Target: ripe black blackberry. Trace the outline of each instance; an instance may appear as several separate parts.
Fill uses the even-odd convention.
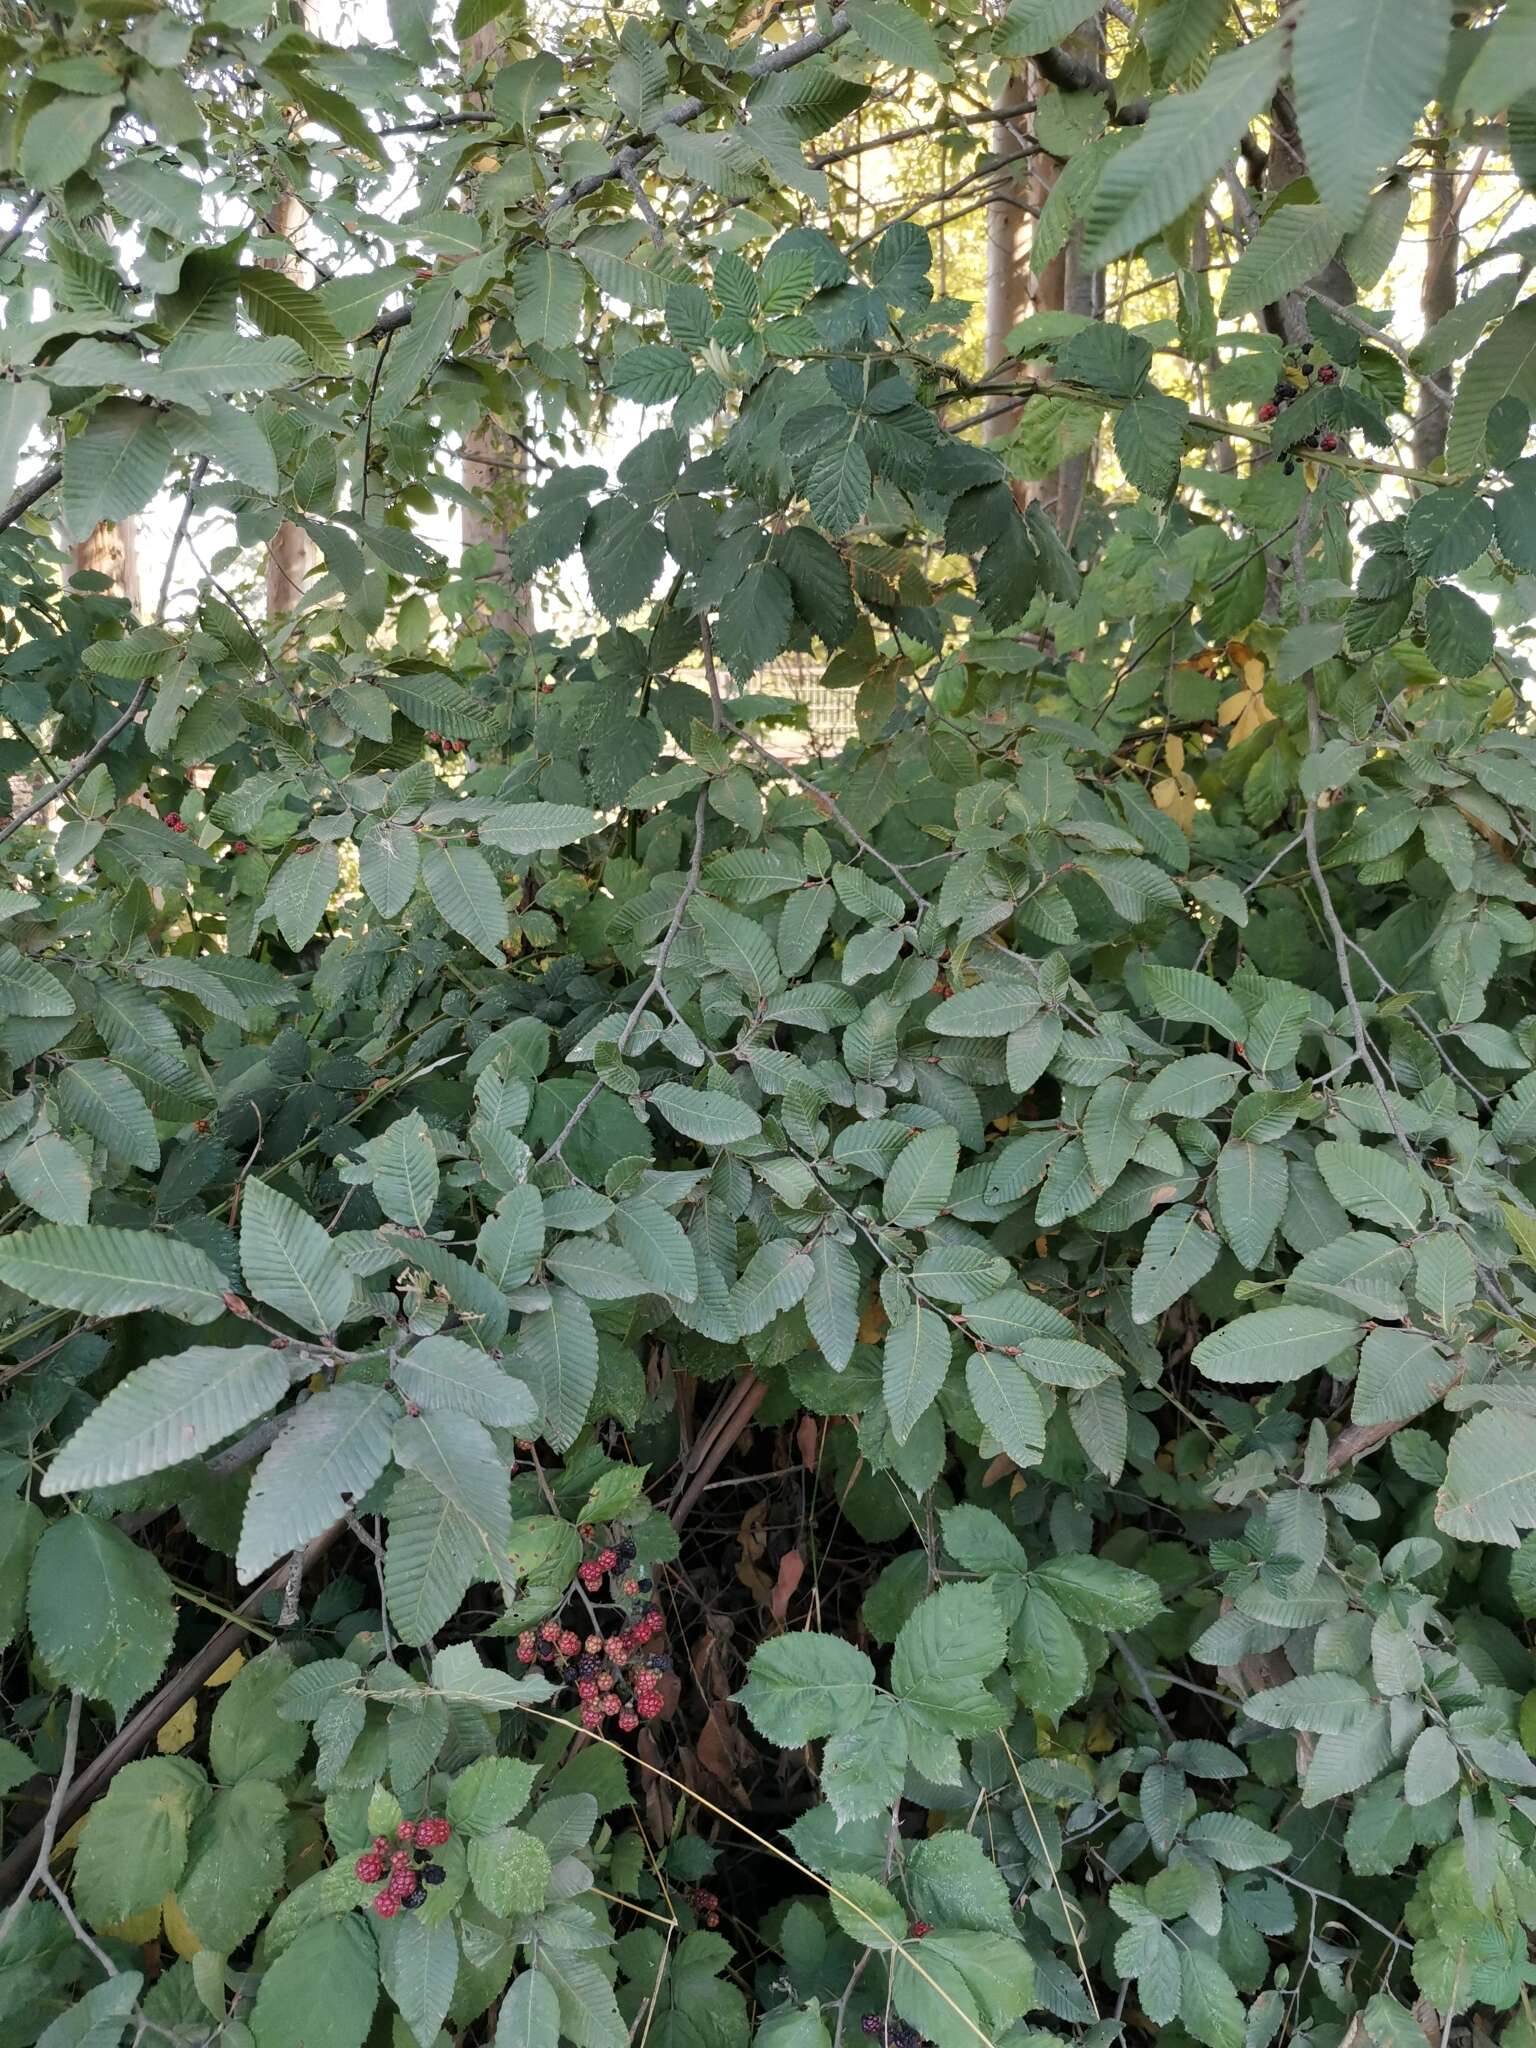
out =
[[[420,1884],[404,1898],[403,1903],[407,1910],[416,1910],[427,1902],[428,1893]]]
[[[435,1886],[445,1882],[446,1872],[441,1866],[429,1863],[420,1873],[422,1883],[429,1886]]]

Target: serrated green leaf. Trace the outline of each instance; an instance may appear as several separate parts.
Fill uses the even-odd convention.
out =
[[[41,1485],[46,1496],[114,1484],[182,1463],[234,1433],[275,1406],[289,1387],[293,1370],[290,1357],[267,1346],[199,1347],[141,1365],[118,1384],[56,1455]]]
[[[158,1232],[87,1226],[47,1226],[0,1240],[0,1280],[33,1300],[94,1317],[124,1316],[155,1308],[191,1324],[209,1323],[223,1314],[227,1281],[204,1252]]]
[[[170,1653],[175,1627],[171,1584],[157,1561],[110,1523],[86,1514],[69,1514],[48,1526],[31,1559],[28,1610],[35,1650],[57,1681],[109,1705],[119,1721],[158,1681]]]
[[[141,1094],[128,1077],[106,1060],[75,1060],[60,1073],[57,1086],[60,1103],[75,1122],[105,1145],[110,1155],[147,1172],[155,1172],[160,1164],[160,1147],[151,1114]]]
[[[1290,1307],[1258,1310],[1240,1317],[1200,1341],[1193,1354],[1193,1362],[1206,1377],[1228,1385],[1270,1381],[1289,1381],[1328,1364],[1355,1346],[1361,1329],[1357,1322],[1316,1308]]]
[[[887,1175],[882,1197],[883,1212],[888,1223],[903,1228],[923,1227],[934,1222],[950,1198],[958,1162],[958,1135],[945,1125],[918,1131],[899,1152]]]
[[[482,957],[500,966],[503,958],[502,948],[509,935],[507,911],[499,882],[489,864],[476,850],[460,843],[428,841],[422,850],[422,878],[436,908],[450,928],[468,940]]]
[[[1536,1417],[1486,1408],[1461,1424],[1450,1441],[1445,1481],[1435,1505],[1435,1524],[1458,1540],[1516,1546],[1521,1530],[1536,1525]]]
[[[1199,89],[1157,101],[1142,136],[1112,158],[1102,175],[1090,209],[1087,260],[1095,269],[1126,253],[1173,221],[1230,159],[1245,128],[1269,103],[1286,59],[1281,39],[1271,32],[1217,58]]]
[[[1323,269],[1340,240],[1340,228],[1326,206],[1280,205],[1257,229],[1230,273],[1222,301],[1222,318],[1235,319],[1277,302]]]
[[[335,1245],[318,1223],[292,1199],[254,1177],[244,1183],[240,1216],[240,1254],[246,1285],[255,1297],[319,1336],[335,1331],[346,1318],[353,1299],[353,1278]]]
[[[583,1300],[565,1287],[551,1288],[549,1308],[525,1316],[512,1362],[537,1399],[543,1419],[542,1433],[556,1451],[564,1451],[574,1440],[586,1418],[597,1383],[598,1345],[591,1314]]]
[[[649,1101],[682,1136],[711,1147],[740,1143],[760,1135],[762,1125],[757,1113],[735,1096],[724,1090],[693,1089],[670,1081],[651,1091]]]
[[[791,1748],[860,1725],[875,1702],[874,1669],[866,1655],[840,1637],[801,1630],[763,1642],[751,1657],[746,1684],[736,1696],[761,1734],[782,1748]]]
[[[463,1413],[487,1424],[523,1430],[533,1427],[537,1417],[537,1405],[529,1389],[483,1351],[453,1336],[440,1335],[423,1338],[393,1364],[392,1376],[402,1395],[423,1408]]]
[[[387,1388],[345,1384],[311,1396],[296,1412],[258,1465],[246,1504],[236,1568],[243,1582],[249,1582],[279,1559],[318,1536],[367,1493],[389,1461],[393,1428],[400,1406]]]
[[[384,1133],[369,1143],[366,1156],[372,1169],[373,1195],[386,1216],[397,1222],[424,1231],[428,1228],[438,1197],[440,1178],[435,1145],[423,1117],[416,1111],[393,1122]]]
[[[951,1329],[940,1313],[924,1302],[918,1300],[905,1320],[892,1326],[886,1335],[882,1361],[882,1384],[892,1433],[898,1443],[905,1443],[916,1424],[932,1404],[947,1377],[953,1350]]]
[[[1137,1324],[1152,1321],[1181,1299],[1212,1269],[1221,1253],[1216,1234],[1202,1225],[1195,1209],[1177,1204],[1157,1217],[1146,1234],[1132,1281],[1132,1314]]]

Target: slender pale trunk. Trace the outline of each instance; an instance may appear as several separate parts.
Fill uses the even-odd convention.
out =
[[[525,515],[529,471],[522,442],[488,414],[465,439],[462,481],[475,502],[461,510],[461,538],[465,548],[488,542],[494,559],[493,581],[506,596],[490,612],[490,624],[505,631],[530,633],[534,626],[533,593],[513,576],[507,554],[509,532]],[[507,25],[501,20],[477,31],[462,48],[467,71],[474,73],[483,66],[494,65],[503,48]],[[469,104],[478,104],[483,95],[478,91],[469,95]]]
[[[72,568],[75,573],[94,572],[108,577],[115,592],[126,599],[136,612],[141,609],[141,594],[138,563],[136,521],[129,519],[118,523],[102,522],[82,541],[72,548]]]
[[[1029,309],[1028,242],[1021,228],[1026,217],[1017,202],[1023,195],[1024,182],[1016,173],[996,191],[986,211],[985,367],[992,373],[1008,354],[1007,336],[1026,316]],[[1028,117],[1019,116],[1010,123],[996,122],[992,128],[991,151],[998,158],[1017,153],[1020,135],[1027,133]],[[1018,102],[1027,92],[1025,71],[1011,72],[993,105],[999,108]],[[987,439],[1000,438],[1014,422],[1015,415],[1002,415],[986,424]]]
[[[294,611],[302,602],[306,583],[318,560],[318,550],[306,531],[294,522],[284,520],[268,543],[265,576],[266,617],[273,622]],[[305,221],[305,210],[297,195],[287,190],[279,196],[270,217],[271,230],[288,244],[287,252],[272,261],[272,266],[303,285],[307,267],[293,245]],[[290,0],[294,18],[301,29],[310,27],[310,0]]]
[[[989,371],[1008,355],[1007,335],[1033,313],[1069,311],[1101,318],[1103,314],[1103,275],[1089,272],[1081,262],[1082,234],[1077,228],[1050,261],[1036,269],[1032,259],[1034,226],[1062,170],[1060,161],[1038,150],[1001,186],[987,215],[986,356]],[[1090,455],[1070,460],[1047,477],[1021,486],[1024,495],[1046,507],[1064,534],[1076,527],[1090,470]],[[1026,113],[996,123],[993,130],[993,152],[1000,157],[1015,155],[1034,139],[1034,118]],[[1038,98],[1046,85],[1033,65],[1023,66],[1009,76],[998,107]],[[1018,424],[1019,408],[1010,408],[987,423],[988,438],[1002,438]]]
[[[1040,282],[1031,271],[1032,216],[1028,209],[1042,205],[1055,176],[1055,161],[1036,156],[999,184],[986,211],[986,369],[993,372],[1009,355],[1008,336],[1040,304],[1037,293]],[[1019,154],[1022,145],[1032,139],[1033,116],[1021,115],[993,124],[992,154],[1001,159]],[[1023,66],[1009,74],[994,105],[1001,109],[1032,97],[1039,82],[1031,66]],[[989,421],[984,430],[987,439],[1003,438],[1017,425],[1019,408],[1008,408]]]
[[[1430,211],[1421,301],[1422,320],[1425,332],[1455,307],[1459,256],[1459,211],[1454,170],[1443,162],[1430,173]],[[1428,385],[1422,385],[1413,432],[1414,464],[1427,469],[1444,456],[1449,419],[1448,400]],[[1435,374],[1435,383],[1448,394],[1454,373],[1449,366]]]

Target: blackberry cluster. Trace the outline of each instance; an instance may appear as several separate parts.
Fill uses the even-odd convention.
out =
[[[650,1598],[653,1588],[650,1578],[627,1572],[636,1556],[634,1543],[626,1538],[617,1545],[605,1544],[578,1567],[578,1579],[588,1596],[598,1595],[608,1581],[608,1604],[627,1609],[624,1621],[610,1633],[583,1635],[553,1618],[520,1633],[515,1649],[519,1663],[543,1665],[552,1676],[576,1688],[582,1724],[591,1731],[614,1719],[620,1732],[629,1733],[666,1712],[660,1677],[673,1668],[670,1654],[649,1648],[664,1631],[664,1617]],[[585,1544],[596,1542],[596,1531],[586,1523],[579,1530]]]
[[[427,743],[437,747],[445,754],[463,753],[466,749],[468,743],[462,739],[444,738],[443,734],[433,731],[426,731],[423,736]]]
[[[419,1821],[402,1820],[396,1828],[394,1849],[385,1835],[374,1836],[371,1848],[357,1858],[353,1868],[358,1879],[366,1885],[383,1884],[372,1900],[372,1909],[379,1918],[392,1919],[402,1907],[414,1911],[426,1903],[429,1887],[443,1883],[446,1873],[433,1859],[431,1852],[449,1839],[453,1830],[446,1818],[429,1816]]]
[[[861,2031],[866,2037],[881,2042],[884,2048],[921,2048],[922,2038],[915,2027],[900,2019],[885,2020],[878,2013],[865,2014],[861,2022]]]
[[[696,1885],[685,1891],[684,1896],[699,1920],[701,1925],[709,1929],[716,1929],[720,1925],[719,1902],[718,1896],[701,1885]]]
[[[1337,381],[1338,370],[1331,364],[1316,365],[1310,360],[1314,344],[1308,342],[1288,357],[1286,372],[1274,387],[1272,398],[1259,407],[1257,417],[1262,424],[1272,422],[1284,409],[1307,391],[1314,378],[1319,385],[1331,385]],[[1340,447],[1338,436],[1325,429],[1316,429],[1298,444],[1302,448],[1331,454]],[[1288,455],[1282,464],[1285,475],[1295,474],[1295,459]]]
[[[173,810],[165,815],[163,822],[170,831],[175,834],[180,834],[186,832],[187,828],[179,813]]]

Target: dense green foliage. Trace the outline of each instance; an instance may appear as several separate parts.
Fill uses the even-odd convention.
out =
[[[495,26],[500,58],[463,57],[426,0],[391,0],[392,48],[339,48],[258,0],[7,11],[0,472],[18,494],[0,519],[0,761],[12,779],[0,931],[0,1641],[6,1645],[0,2031],[9,2048],[222,2042],[229,2048],[746,2048],[1091,2041],[1418,2048],[1470,2023],[1530,2048],[1536,1889],[1536,1027],[1530,1019],[1536,756],[1521,647],[1536,585],[1530,228],[1481,253],[1453,310],[1417,341],[1366,305],[1433,173],[1536,183],[1536,40],[1529,9],[1418,0],[1149,0],[1085,57],[1083,0],[1014,0],[1007,14],[858,0],[819,16],[666,6],[546,27],[464,0],[453,37]],[[1042,313],[985,373],[914,221],[848,232],[824,138],[906,92],[962,179],[985,157],[996,61],[1039,58],[1032,136],[1062,164],[1035,239],[1156,287],[1115,322]],[[532,501],[508,468],[506,565],[483,543],[452,563],[413,528],[462,502],[454,440],[489,419],[532,445]],[[57,547],[170,501],[166,594],[140,619]],[[253,619],[249,565],[284,519],[313,537],[322,563],[291,618]],[[452,1827],[401,1910],[375,1910],[369,1844],[429,1814]],[[808,747],[781,655],[852,696],[856,735],[830,759]],[[1066,537],[1025,485],[1094,448],[1100,479]],[[568,631],[492,623],[502,573],[562,592]],[[1443,456],[1417,467],[1402,446],[1422,384],[1455,394]],[[312,276],[275,268],[274,208],[299,195]],[[1232,166],[1286,144],[1298,175],[1250,195]],[[1236,260],[1211,264],[1213,204]]]

